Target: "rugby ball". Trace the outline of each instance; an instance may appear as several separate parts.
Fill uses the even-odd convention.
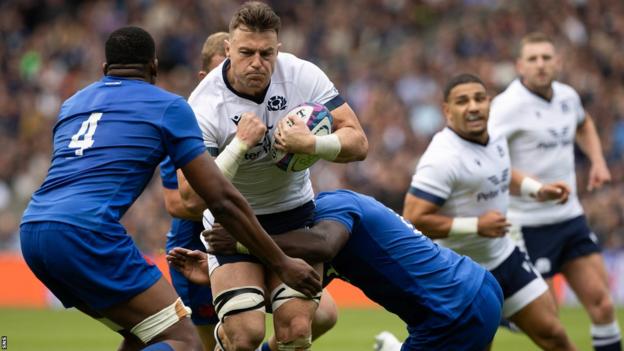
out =
[[[286,116],[292,115],[301,118],[307,125],[313,135],[320,136],[327,135],[331,133],[333,118],[330,112],[324,105],[312,102],[307,102],[297,106],[286,114]],[[271,140],[271,145],[270,155],[276,166],[281,169],[287,172],[297,172],[302,171],[312,166],[320,157],[316,155],[300,154],[288,153],[280,151],[274,148],[275,142],[274,133]]]

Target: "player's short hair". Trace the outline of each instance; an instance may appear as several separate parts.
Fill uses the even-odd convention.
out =
[[[477,76],[472,74],[466,73],[462,73],[451,78],[446,84],[443,91],[444,97],[444,101],[447,102],[452,89],[459,85],[470,83],[477,83],[481,85],[485,88],[486,87],[482,80]]]
[[[278,34],[281,27],[281,22],[280,18],[269,5],[259,1],[248,1],[243,4],[235,13],[232,18],[229,25],[229,30],[230,34],[236,29],[243,26],[247,29],[255,32],[274,31]]]
[[[540,43],[549,43],[554,45],[554,42],[551,37],[541,32],[531,32],[523,37],[520,42],[516,50],[516,57],[519,58],[521,57],[522,51],[525,45],[529,44]]]
[[[133,26],[126,26],[118,29],[111,33],[105,44],[106,64],[126,64],[147,63],[155,58],[155,44],[151,35],[146,31],[141,28]]]
[[[212,58],[216,55],[220,55],[225,57],[225,51],[224,40],[226,40],[229,34],[225,32],[217,32],[210,35],[205,41],[202,48],[201,53],[201,69],[208,72]]]

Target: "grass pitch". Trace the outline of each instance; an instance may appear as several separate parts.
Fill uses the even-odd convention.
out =
[[[99,323],[74,310],[44,310],[0,309],[0,336],[6,336],[8,351],[84,351],[115,350],[121,338]],[[338,325],[314,344],[313,351],[371,351],[375,334],[382,330],[391,331],[400,338],[404,338],[406,333],[403,323],[396,317],[380,309],[340,309]],[[561,312],[561,318],[569,334],[580,350],[592,350],[589,334],[589,320],[581,308],[564,308]],[[496,336],[493,350],[520,351],[539,350],[524,335],[511,333],[501,329]],[[618,308],[619,321],[624,321],[624,309]]]

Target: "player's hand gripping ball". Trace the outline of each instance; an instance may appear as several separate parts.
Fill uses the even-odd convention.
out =
[[[287,113],[286,116],[291,115],[301,118],[307,125],[313,135],[320,136],[327,135],[331,133],[333,118],[330,112],[324,105],[312,102],[306,102],[296,107]],[[302,171],[312,166],[320,157],[316,155],[287,153],[274,148],[275,142],[274,134],[271,141],[271,146],[270,154],[277,167],[288,172],[295,172]]]

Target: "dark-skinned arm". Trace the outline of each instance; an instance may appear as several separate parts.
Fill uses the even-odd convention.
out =
[[[235,237],[281,278],[283,282],[310,297],[321,290],[320,276],[315,270],[303,261],[289,257],[282,251],[261,227],[249,205],[244,198],[225,177],[211,158],[207,153],[203,153],[185,165],[182,169],[186,179],[197,194],[201,197],[216,219],[220,223],[231,233],[235,233]]]
[[[338,222],[329,220],[324,220],[319,222],[309,229],[299,229],[278,235],[272,237],[278,246],[289,256],[301,258],[312,264],[327,262],[334,258],[346,243],[349,238],[350,234],[344,225]],[[212,230],[202,233],[210,245],[210,253],[217,254],[232,254],[236,253],[236,240],[225,230],[219,226],[215,226]]]

